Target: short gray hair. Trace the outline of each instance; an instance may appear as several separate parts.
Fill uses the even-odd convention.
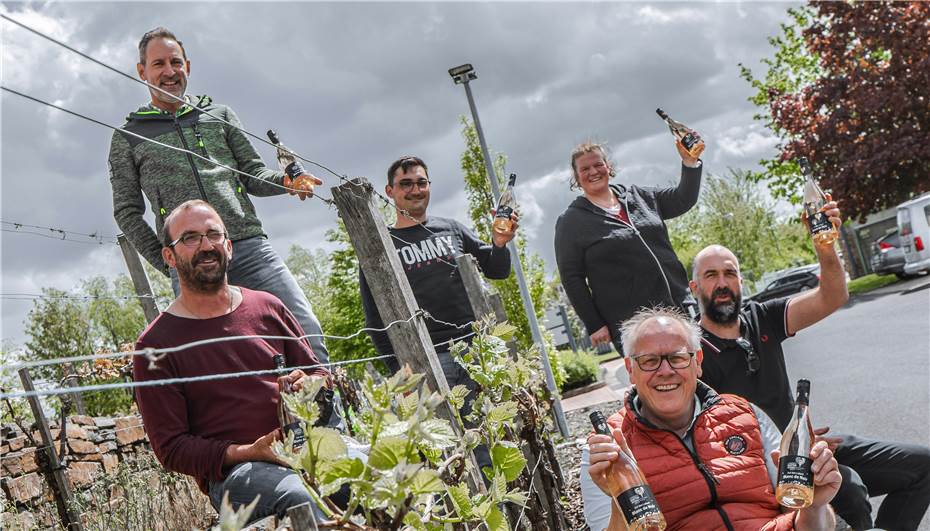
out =
[[[628,355],[633,356],[635,344],[641,337],[644,325],[657,318],[667,318],[679,323],[685,331],[688,348],[693,352],[700,350],[702,333],[699,325],[692,320],[678,309],[666,306],[658,306],[650,308],[644,308],[622,324],[621,331],[621,341]]]

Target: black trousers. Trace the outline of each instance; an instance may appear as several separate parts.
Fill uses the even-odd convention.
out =
[[[917,529],[930,503],[930,448],[918,445],[872,440],[841,434],[843,440],[834,452],[844,482],[831,504],[838,515],[857,531],[866,530],[875,527],[890,531],[911,531]],[[874,522],[869,497],[887,495],[880,507]]]

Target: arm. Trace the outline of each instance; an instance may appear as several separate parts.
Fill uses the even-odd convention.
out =
[[[669,219],[677,217],[689,211],[697,202],[699,196],[702,173],[702,163],[695,167],[689,167],[683,161],[680,180],[678,187],[655,190],[655,196],[658,213],[662,219]]]
[[[586,472],[592,481],[611,502],[610,518],[606,528],[607,531],[626,531],[626,524],[618,505],[612,500],[623,491],[623,485],[620,480],[621,474],[621,466],[619,456],[621,448],[618,442],[623,438],[619,428],[613,428],[613,436],[592,434],[588,439],[589,453],[589,466],[587,470],[582,470],[582,475]],[[586,503],[589,498],[585,498]]]
[[[498,246],[494,244],[488,244],[480,240],[475,233],[460,223],[456,222],[462,238],[464,252],[471,254],[475,257],[481,270],[488,279],[505,279],[511,274],[510,259],[510,250],[505,246]]]
[[[182,384],[173,385],[140,387],[136,391],[137,401],[152,448],[156,456],[166,469],[193,476],[207,478],[218,482],[223,476],[222,471],[231,441],[208,439],[190,434],[190,427],[188,423],[186,401]],[[140,381],[167,378],[178,376],[171,368],[170,359],[166,358],[159,363],[159,367],[150,370],[147,363],[134,364],[133,370],[134,380]],[[139,344],[137,348],[152,346]]]
[[[359,280],[360,296],[365,316],[366,324],[366,328],[383,328],[383,323],[368,285],[363,273],[359,269]],[[386,332],[377,332],[369,331],[368,334],[372,341],[379,355],[387,355],[393,353],[393,349],[388,336]]]
[[[161,255],[162,245],[156,233],[144,220],[145,205],[138,172],[132,154],[130,145],[119,131],[115,131],[112,138],[108,159],[113,200],[115,221],[135,249],[153,266],[167,276],[168,268]]]
[[[286,190],[282,188],[284,173],[267,168],[249,140],[242,131],[233,127],[226,127],[226,141],[237,163],[238,169],[254,177],[249,178],[239,175],[240,180],[248,193],[257,196],[271,196],[284,194]],[[241,127],[241,122],[233,110],[226,106],[226,120],[238,127]]]
[[[595,307],[592,295],[587,282],[583,254],[583,250],[578,248],[573,235],[569,234],[570,228],[566,226],[567,222],[564,214],[557,222],[555,233],[555,253],[561,282],[574,309],[590,334],[594,333],[607,325]]]
[[[834,245],[814,245],[821,269],[819,286],[789,300],[786,315],[786,330],[790,336],[814,324],[834,312],[845,304],[849,299],[845,278],[845,272]],[[835,202],[831,201],[825,207],[831,221],[838,227],[841,223],[840,212]]]

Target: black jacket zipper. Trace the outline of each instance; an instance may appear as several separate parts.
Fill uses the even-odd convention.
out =
[[[202,200],[208,202],[199,171],[196,167],[193,157],[190,152],[190,150],[185,138],[179,121],[177,116],[175,116],[174,121],[175,127],[183,148],[187,151],[186,155],[192,170]]]
[[[684,443],[683,439],[675,434],[678,439],[691,457],[695,465],[701,473],[707,484],[711,494],[711,499],[710,504],[719,514],[725,526],[728,531],[735,531],[724,509],[718,505],[716,487],[719,483],[719,481],[704,463],[700,461],[699,457]],[[693,441],[693,432],[689,431]]]
[[[204,157],[209,158],[209,154],[203,140],[203,134],[199,131],[197,127],[196,122],[191,123],[194,134],[197,139],[198,147],[200,147],[202,153]]]

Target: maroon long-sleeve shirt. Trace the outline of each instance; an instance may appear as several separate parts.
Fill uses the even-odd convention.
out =
[[[165,468],[194,477],[205,492],[209,481],[220,481],[224,476],[223,459],[229,444],[248,444],[279,427],[277,412],[279,393],[275,374],[136,388],[137,400],[153,450]],[[215,343],[169,354],[152,369],[146,357],[138,357],[132,366],[136,381],[274,369],[273,356],[283,352],[288,367],[313,365],[319,362],[306,341],[249,339]],[[241,288],[243,299],[241,304],[229,314],[211,319],[187,319],[163,312],[143,333],[137,343],[137,349],[170,347],[207,338],[247,335],[302,336],[303,332],[295,318],[276,297],[267,293]],[[327,369],[319,368],[304,372],[328,375]]]

